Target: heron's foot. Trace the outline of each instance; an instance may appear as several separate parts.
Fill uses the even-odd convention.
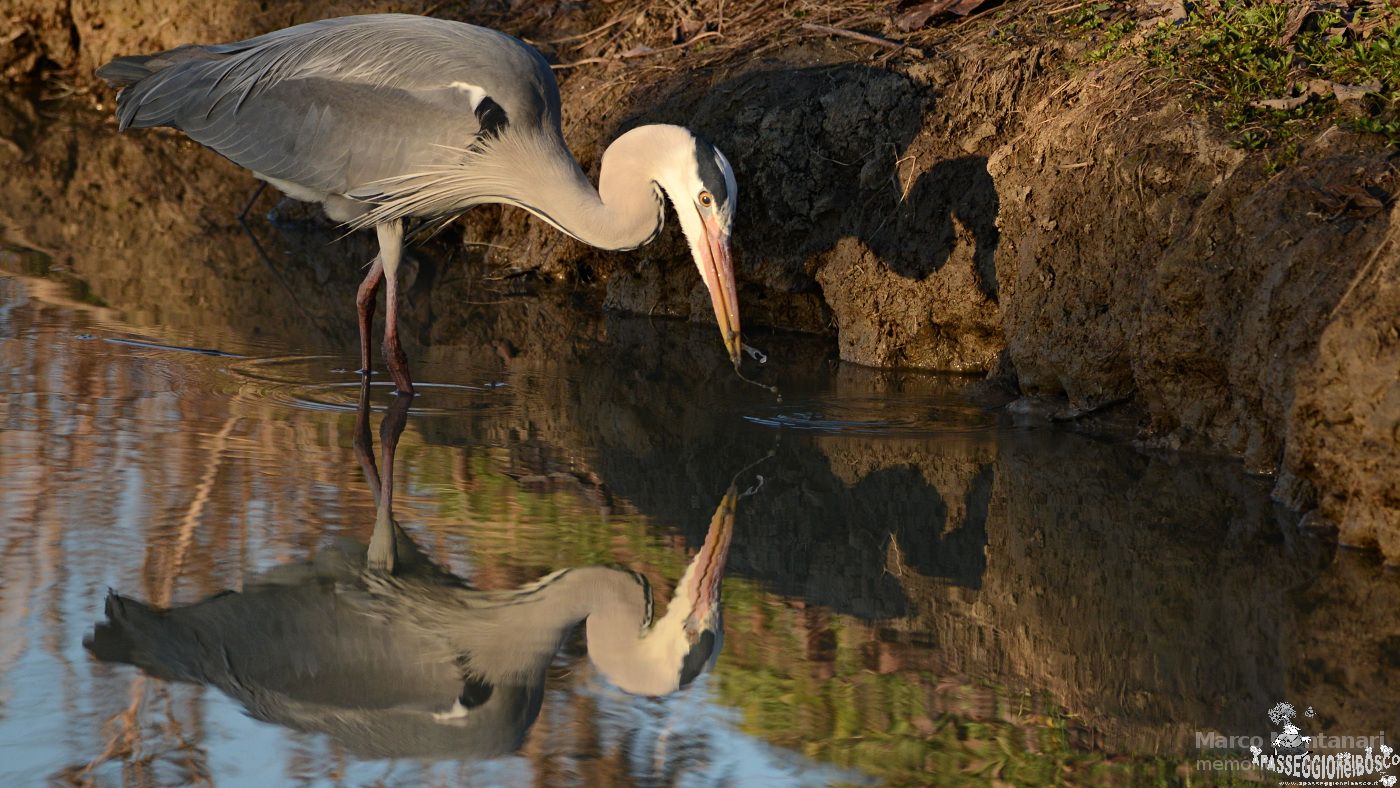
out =
[[[415,390],[406,365],[405,363],[402,367],[396,369],[391,366],[390,373],[395,385],[396,393],[398,396],[415,397]]]
[[[394,382],[397,393],[401,395],[413,396],[415,393],[406,356],[396,337],[386,340],[384,351],[385,358],[391,378]]]
[[[381,506],[378,510],[374,530],[367,551],[366,566],[369,570],[393,574],[396,566],[396,540],[395,535],[396,527],[388,508]]]

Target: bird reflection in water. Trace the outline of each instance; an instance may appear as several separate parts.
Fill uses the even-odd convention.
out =
[[[112,592],[106,600],[106,618],[84,643],[99,660],[131,664],[158,678],[212,685],[243,704],[253,717],[299,730],[325,733],[363,757],[488,757],[517,750],[541,709],[547,667],[573,629],[583,623],[589,658],[602,674],[626,692],[656,697],[685,687],[716,662],[722,640],[720,589],[739,495],[732,483],[715,512],[703,545],[683,574],[664,616],[654,621],[651,587],[638,572],[602,566],[563,569],[513,591],[481,591],[431,561],[390,515],[393,451],[406,421],[410,397],[397,397],[380,427],[385,469],[382,486],[371,449],[367,383],[361,394],[354,448],[379,507],[370,545],[338,545],[305,562],[280,566],[245,580],[243,591],[228,591],[190,605],[161,610]]]

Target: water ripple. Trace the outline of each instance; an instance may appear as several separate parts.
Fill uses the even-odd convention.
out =
[[[892,399],[832,396],[805,400],[774,407],[765,413],[745,415],[744,419],[750,423],[766,427],[832,434],[873,435],[896,437],[915,437],[982,432],[997,427],[997,419],[993,413],[970,402],[946,398],[914,397]]]
[[[228,367],[229,373],[245,382],[244,393],[260,400],[304,410],[354,412],[357,406],[361,385],[359,372],[338,366],[341,357],[326,355],[305,355],[244,359]],[[494,395],[497,390],[508,386],[505,382],[491,381],[471,384],[415,381],[416,395],[411,412],[420,415],[447,415],[474,413],[508,407],[508,400]],[[393,383],[387,378],[370,382],[377,403],[371,406],[378,410],[387,406],[385,395],[392,393]]]

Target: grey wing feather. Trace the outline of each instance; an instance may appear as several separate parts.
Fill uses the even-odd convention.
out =
[[[205,118],[194,112],[179,125],[190,137],[214,149],[244,167],[272,177],[328,193],[342,194],[420,163],[438,163],[446,154],[445,144],[459,145],[477,133],[477,124],[464,98],[436,101],[403,89],[378,88],[319,79],[293,79],[259,92],[236,111],[230,108],[216,109]]]
[[[232,44],[182,47],[152,56],[120,58],[98,70],[99,76],[122,88],[117,114],[122,127],[174,126],[242,166],[271,177],[329,193],[345,193],[410,172],[451,164],[483,128],[465,85],[479,87],[513,126],[526,126],[559,137],[558,89],[547,64],[536,51],[504,33],[455,22],[405,15],[368,15],[311,22]]]

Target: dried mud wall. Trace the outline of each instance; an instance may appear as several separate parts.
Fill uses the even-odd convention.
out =
[[[1141,416],[1139,437],[1150,446],[1236,454],[1251,470],[1277,476],[1276,498],[1339,530],[1344,544],[1379,547],[1390,562],[1400,562],[1400,249],[1393,196],[1400,188],[1392,151],[1334,128],[1303,144],[1299,163],[1271,173],[1264,155],[1239,152],[1204,118],[1186,112],[1167,87],[1147,81],[1131,59],[1087,68],[1058,46],[995,46],[969,28],[925,59],[875,64],[862,47],[815,40],[720,70],[651,72],[645,60],[560,71],[566,136],[586,168],[594,169],[605,143],[628,126],[658,121],[686,123],[715,141],[737,166],[741,196],[736,247],[745,323],[835,335],[841,357],[857,364],[986,373],[1024,395],[1025,410],[1073,420],[1122,404]],[[204,40],[226,40],[336,13],[426,9],[425,3],[178,3],[0,0],[0,71],[11,77],[57,67],[67,84],[91,86],[90,70],[112,55]],[[570,282],[614,310],[708,320],[707,300],[672,225],[657,243],[627,256],[592,251],[516,211],[486,207],[464,220],[468,240],[487,245],[486,264]],[[600,11],[562,5],[548,13],[466,3],[452,11],[541,41],[592,28]],[[169,151],[169,167],[242,188],[236,169],[172,139],[150,142]],[[130,215],[92,219],[118,233]]]
[[[1147,411],[1143,432],[1153,446],[1229,451],[1258,473],[1279,473],[1274,496],[1300,510],[1314,510],[1314,521],[1339,526],[1343,543],[1380,546],[1392,562],[1400,558],[1400,259],[1393,196],[1400,185],[1390,152],[1333,128],[1310,142],[1298,164],[1270,175],[1261,156],[1243,156],[1171,102],[1122,99],[1134,92],[1132,68],[1126,65],[1068,83],[1071,89],[1036,104],[1027,115],[1041,120],[992,154],[989,166],[1004,198],[998,263],[1008,356],[1025,394],[1064,397],[1070,415],[1129,399]]]

